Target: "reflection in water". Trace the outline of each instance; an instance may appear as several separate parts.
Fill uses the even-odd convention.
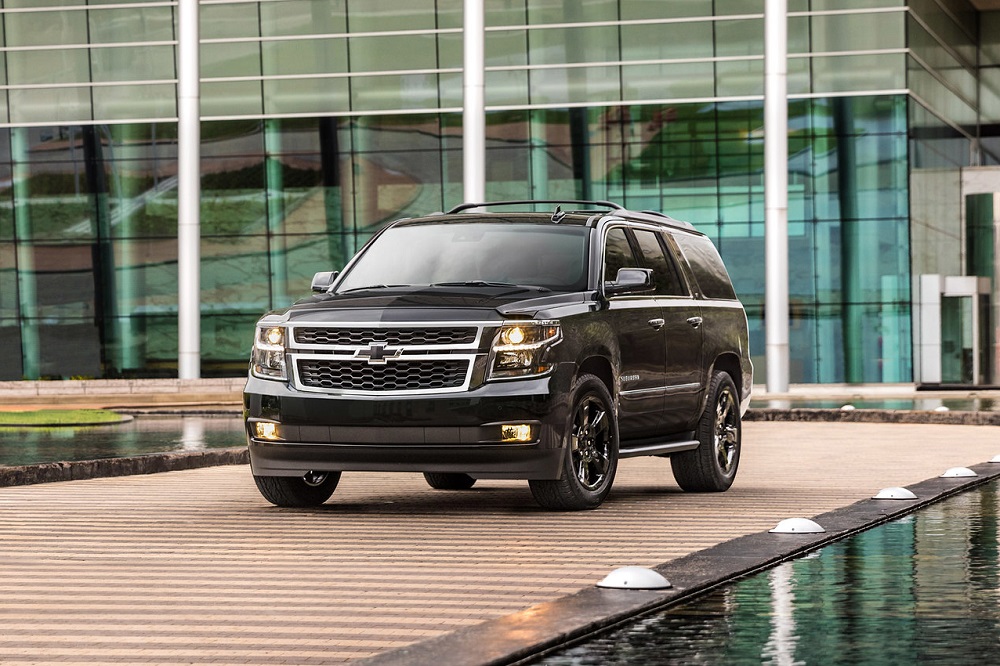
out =
[[[51,428],[0,428],[0,465],[7,466],[131,456],[162,452],[195,451],[213,448],[239,447],[245,443],[242,419],[238,416],[185,415],[181,416],[140,416],[128,423],[110,426]]]
[[[907,664],[936,662],[946,664],[996,663],[1000,639],[1000,546],[997,511],[999,482],[994,482],[824,548],[818,552],[717,590],[694,602],[667,611],[543,660],[543,664]]]

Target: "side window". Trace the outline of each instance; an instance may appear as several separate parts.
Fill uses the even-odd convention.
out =
[[[640,247],[645,267],[653,270],[655,293],[659,295],[687,295],[687,290],[682,282],[672,259],[666,255],[657,233],[651,231],[639,229],[633,229],[634,235]]]
[[[681,233],[676,233],[673,237],[685,256],[704,296],[710,299],[720,299],[735,300],[736,296],[731,281],[720,256],[716,248],[710,239],[704,236]]]
[[[616,227],[607,232],[606,239],[604,264],[604,282],[615,282],[619,268],[629,268],[638,267],[638,263],[634,255],[623,227]]]

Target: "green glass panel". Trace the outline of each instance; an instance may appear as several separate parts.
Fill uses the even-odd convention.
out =
[[[757,60],[723,61],[715,63],[715,72],[709,76],[714,78],[716,87],[716,94],[723,97],[734,96],[763,95],[763,60]],[[788,65],[790,82],[793,78],[794,60],[790,60]]]
[[[350,68],[352,72],[397,71],[415,69],[433,69],[437,67],[437,44],[435,34],[421,34],[419,35],[399,35],[383,37],[353,37],[349,38]]]
[[[241,161],[209,159],[202,159],[201,198],[201,233],[203,238],[210,236],[226,237],[262,233],[266,227],[266,215],[263,155],[251,155]]]
[[[443,29],[459,29],[463,28],[464,10],[464,0],[436,0],[436,17],[437,27]],[[493,3],[488,0],[484,2],[485,20],[485,26],[507,25],[501,21],[506,17],[512,14],[516,16],[520,12],[522,23],[524,11],[523,2],[503,2]]]
[[[437,74],[422,74],[377,76],[356,76],[351,78],[351,111],[372,111],[406,109],[420,110],[438,108],[437,83]]]
[[[860,56],[815,56],[811,59],[812,65],[812,85],[814,93],[890,90],[902,89],[906,87],[905,55],[901,54],[877,54]]]
[[[269,270],[262,270],[262,266],[268,266],[267,236],[243,234],[224,237],[209,238],[203,237],[201,244],[201,291],[203,303],[212,304],[213,313],[260,311],[267,309],[270,299]]]
[[[323,78],[315,79],[266,80],[263,82],[264,92],[265,114],[293,114],[312,113],[321,114],[342,111],[349,108],[350,93],[348,78]]]
[[[712,62],[697,63],[650,65],[626,65],[621,68],[622,75],[623,95],[628,100],[712,97],[714,92],[713,67]]]
[[[599,26],[593,27],[555,28],[530,30],[528,34],[529,51],[528,56],[529,63],[534,65],[545,64],[565,64],[595,62],[614,62],[620,60],[619,31],[618,26]]]
[[[83,6],[87,4],[86,0],[5,0],[3,4],[5,9],[34,9],[44,7],[66,7]]]
[[[553,103],[595,103],[621,100],[621,78],[619,67],[590,67],[567,70],[537,70],[530,72],[529,78],[530,84],[531,102],[536,104]]]
[[[714,33],[715,55],[720,57],[741,56],[763,56],[764,50],[764,24],[762,18],[735,20],[721,20],[714,23]],[[788,28],[790,41],[789,46],[789,53],[795,52],[792,46],[795,33],[796,19],[790,19]]]
[[[202,117],[245,115],[252,116],[262,113],[262,104],[261,81],[203,81],[201,85],[200,99]]]
[[[622,61],[665,59],[687,59],[713,56],[713,22],[686,22],[646,25],[625,25],[620,28],[622,49],[621,56]]]
[[[352,2],[347,5],[348,13],[348,24],[351,32],[375,32],[397,30],[429,30],[435,28],[435,0],[408,0],[404,3],[393,0],[367,0],[363,2]]]
[[[51,45],[55,46],[87,44],[88,40],[86,16],[86,12],[76,11],[61,13],[48,11],[44,12],[23,12],[7,13],[4,18],[6,46],[10,47]],[[13,8],[12,3],[6,2],[4,7]],[[40,3],[31,3],[33,8]]]
[[[486,67],[515,66],[527,64],[527,34],[525,30],[487,31],[485,43]],[[462,35],[443,35],[439,38],[441,53],[441,67],[461,66],[462,58]]]
[[[263,73],[267,76],[324,73],[348,73],[347,39],[342,38],[329,39],[262,42],[261,47],[263,62]]]
[[[200,39],[214,39],[256,37],[260,35],[260,22],[256,3],[220,4],[207,4],[199,3]]]
[[[176,87],[173,83],[164,85],[124,85],[95,88],[93,96],[94,118],[100,121],[133,119],[166,118],[176,116]]]
[[[261,74],[261,64],[260,45],[256,42],[229,42],[227,43],[210,43],[201,45],[200,65],[202,78],[242,76],[256,76]]]
[[[461,73],[445,73],[438,76],[439,108],[461,108],[463,104],[463,79]],[[508,76],[505,72],[487,72],[485,82],[486,88],[485,92],[487,103],[492,103],[491,91],[489,85],[495,75],[497,81],[502,82],[501,94],[513,93],[515,89],[511,88],[506,89],[502,86],[508,86],[518,79],[526,80],[528,76],[527,72],[523,72],[519,75]]]
[[[0,375],[4,380],[21,379],[22,374],[21,361],[21,343],[18,322],[19,309],[18,300],[18,279],[15,248],[12,242],[0,242],[0,335],[4,336],[5,350],[4,359],[0,360]]]
[[[528,2],[528,20],[531,25],[561,23],[592,22],[615,21],[619,19],[617,2],[606,1],[588,2],[536,3]]]
[[[486,106],[523,105],[528,104],[529,100],[528,81],[528,71],[499,71],[497,72],[487,72],[485,80]]]
[[[979,34],[978,25],[980,13],[975,11],[969,3],[951,1],[944,3],[934,0],[908,0],[907,5],[911,13],[920,18],[922,23],[932,31],[936,40],[943,45],[947,45],[971,65],[977,62],[976,35]]]
[[[252,330],[260,314],[260,310],[231,315],[203,315],[201,319],[201,337],[200,344],[202,375],[207,376],[233,376],[245,372],[246,360],[248,355],[245,331]]]
[[[342,34],[347,33],[346,10],[346,0],[283,0],[279,2],[263,2],[259,4],[260,18],[260,29],[263,36]]]
[[[527,13],[524,0],[485,0],[485,20],[486,26],[505,26],[524,25],[527,21]],[[439,11],[443,8],[441,27],[461,27],[463,12],[462,8],[463,0],[438,0]]]
[[[124,9],[90,9],[87,13],[89,24],[89,43],[94,44],[105,44],[118,42],[169,41],[175,39],[173,14],[172,7],[167,7],[132,7]]]
[[[625,20],[662,19],[703,16],[708,17],[713,16],[713,0],[673,0],[667,3],[660,0],[621,0],[621,18]]]
[[[1000,67],[989,69],[980,69],[980,96],[979,101],[982,123],[996,124],[1000,123]]]
[[[810,18],[810,30],[813,52],[839,52],[861,50],[905,48],[904,18],[905,12],[881,12],[877,13],[817,15]]]
[[[174,48],[170,46],[144,46],[140,47],[96,48],[90,50],[92,78],[95,82],[127,81],[138,80],[169,80],[175,78],[174,57]]]
[[[11,85],[57,83],[87,83],[90,79],[90,73],[87,49],[60,49],[56,50],[9,51],[6,55],[8,80]]]

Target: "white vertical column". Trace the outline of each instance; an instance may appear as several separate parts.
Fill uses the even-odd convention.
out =
[[[178,0],[178,39],[177,50],[178,72],[178,375],[180,379],[196,379],[200,377],[200,124],[199,12],[198,0]]]
[[[765,0],[765,100],[764,104],[765,126],[765,267],[766,275],[765,304],[767,387],[768,393],[786,393],[789,386],[789,304],[788,259],[788,215],[787,80],[787,0]]]
[[[465,202],[485,202],[485,51],[484,47],[485,33],[485,21],[484,0],[464,0],[464,49],[463,82],[463,197]]]

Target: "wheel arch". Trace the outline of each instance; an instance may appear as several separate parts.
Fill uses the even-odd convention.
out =
[[[723,353],[716,358],[711,367],[706,381],[706,387],[710,385],[712,379],[717,372],[725,372],[730,375],[736,388],[739,400],[741,400],[743,387],[741,362],[739,357],[733,353]],[[706,391],[706,401],[708,396]]]
[[[603,382],[607,388],[613,400],[617,401],[617,383],[613,367],[611,362],[607,357],[594,355],[587,358],[578,364],[577,373],[577,377],[586,374],[591,374],[595,376]]]

